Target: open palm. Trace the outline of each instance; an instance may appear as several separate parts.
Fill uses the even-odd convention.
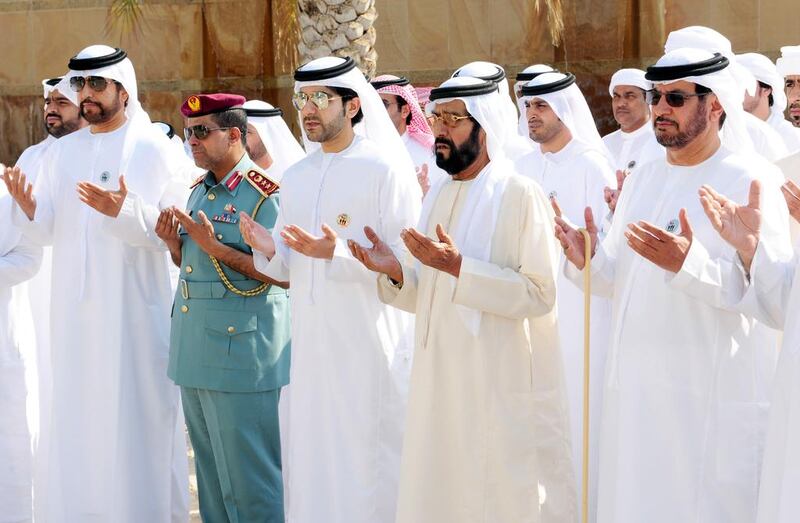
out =
[[[392,250],[387,243],[380,239],[375,231],[369,227],[365,227],[364,231],[367,238],[373,245],[369,248],[362,246],[353,240],[348,240],[348,245],[353,255],[369,270],[387,275],[398,281],[402,278],[402,271],[400,264]]]
[[[753,256],[758,245],[761,223],[760,196],[761,187],[759,181],[752,181],[750,188],[747,206],[740,205],[720,194],[709,186],[703,186],[699,192],[703,208],[713,227],[724,240],[734,247],[748,265]]]

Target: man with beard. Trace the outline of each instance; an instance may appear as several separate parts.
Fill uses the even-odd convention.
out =
[[[379,295],[384,302],[416,314],[416,342],[403,453],[397,523],[526,521],[539,512],[546,521],[574,521],[577,509],[571,464],[561,362],[554,314],[557,250],[549,231],[553,214],[539,186],[517,175],[502,146],[507,126],[501,115],[502,99],[494,83],[468,77],[450,78],[432,92],[427,111],[434,121],[436,162],[450,177],[434,185],[426,198],[418,227],[404,230],[401,237],[413,257],[403,261],[372,228],[364,229],[369,243],[349,242],[353,255],[378,274]],[[546,489],[546,500],[536,493]]]
[[[598,132],[586,102],[572,75],[553,72],[540,75],[522,86],[520,99],[526,110],[531,138],[540,150],[523,157],[516,165],[520,173],[536,181],[558,208],[557,214],[572,223],[583,225],[584,210],[588,205],[598,217],[605,215],[604,188],[613,184],[614,176],[608,153]],[[570,422],[576,475],[580,477],[582,458],[582,443],[584,342],[583,293],[566,280],[565,276],[559,275],[557,280],[559,321],[558,328],[566,375],[567,394],[570,408]],[[599,422],[602,399],[602,381],[607,343],[610,306],[607,299],[593,298],[591,306],[592,324],[590,336],[592,348],[591,368],[590,425],[595,426]],[[590,442],[590,472],[589,513],[592,520],[595,511],[597,436],[595,431]]]
[[[15,483],[26,486],[26,495],[17,493],[6,503],[0,502],[2,506],[9,507],[8,514],[16,514],[12,504],[25,503],[27,512],[31,510],[31,488],[33,469],[42,469],[35,473],[40,476],[45,474],[47,439],[49,435],[49,414],[51,379],[50,372],[50,298],[51,248],[45,247],[42,251],[40,268],[34,277],[22,284],[15,287],[12,310],[19,351],[23,355],[26,375],[26,387],[20,387],[17,379],[7,376],[1,380],[8,388],[8,398],[17,398],[22,406],[21,410],[8,405],[1,409],[8,414],[8,426],[18,430],[20,444],[33,451],[32,469],[29,449],[14,458],[19,461],[24,455],[28,465],[15,467]],[[76,95],[61,77],[42,80],[44,94],[43,123],[48,136],[40,142],[25,149],[15,165],[21,171],[28,174],[31,183],[35,182],[50,146],[58,139],[83,127],[87,124],[80,114]],[[27,390],[30,407],[27,413],[31,416],[26,425],[24,417],[14,422],[14,413],[25,413],[25,395]],[[35,330],[30,323],[33,313],[36,318]],[[0,462],[14,463],[11,458],[1,458]],[[15,251],[11,250],[6,259],[11,260]],[[30,440],[22,434],[27,435],[30,426]]]
[[[283,466],[287,521],[298,523],[366,523],[390,521],[394,519],[408,375],[412,351],[408,334],[412,317],[381,303],[375,292],[375,278],[347,249],[347,240],[367,241],[364,230],[368,225],[401,252],[400,230],[416,223],[421,197],[412,162],[378,95],[350,58],[326,57],[309,62],[296,70],[293,102],[300,115],[306,140],[320,147],[289,168],[282,179],[280,211],[273,235],[252,220],[243,219],[242,229],[246,240],[254,249],[256,268],[274,280],[290,282],[292,356],[289,392],[281,400],[281,424],[285,437]],[[364,134],[356,134],[352,127],[360,121]]]
[[[242,106],[246,113],[247,117],[246,150],[249,156],[261,170],[270,178],[279,184],[286,169],[304,157],[305,153],[303,149],[292,134],[282,117],[283,111],[262,100],[248,100]]]
[[[757,488],[765,418],[776,352],[763,330],[753,331],[753,320],[746,312],[746,304],[731,298],[744,283],[736,251],[721,239],[705,216],[697,191],[708,183],[739,202],[748,201],[752,180],[762,180],[763,233],[768,236],[777,259],[790,259],[791,252],[786,225],[788,217],[775,180],[777,170],[753,154],[740,154],[720,143],[719,127],[723,111],[727,116],[724,125],[729,143],[736,147],[749,142],[742,118],[741,91],[728,70],[729,62],[723,55],[686,47],[666,54],[648,69],[646,78],[655,84],[649,95],[657,141],[666,148],[666,158],[648,163],[628,178],[617,206],[612,227],[601,243],[591,209],[586,209],[586,224],[591,236],[592,292],[612,299],[611,337],[606,370],[600,441],[600,461],[597,522],[602,523],[701,521],[753,522],[756,516]],[[585,262],[583,236],[563,219],[557,219],[556,233],[568,260],[564,272],[579,286]]]
[[[51,309],[52,408],[46,477],[35,477],[35,519],[51,522],[113,521],[123,523],[150,521],[187,521],[188,482],[178,389],[166,378],[171,291],[166,248],[154,232],[160,208],[185,204],[187,189],[183,178],[172,175],[179,160],[166,136],[154,127],[138,101],[134,67],[123,50],[100,45],[86,48],[70,60],[66,83],[79,95],[81,113],[90,126],[58,139],[52,146],[34,188],[19,169],[6,170],[4,180],[16,202],[14,220],[39,243],[53,246]]]

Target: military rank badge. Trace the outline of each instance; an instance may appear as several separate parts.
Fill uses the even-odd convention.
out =
[[[239,220],[238,218],[229,213],[226,212],[220,215],[214,215],[211,221],[222,223],[236,224]]]
[[[348,226],[350,222],[350,218],[348,214],[344,213],[341,214],[337,216],[337,223],[340,227],[344,227],[343,228]]]
[[[678,230],[679,221],[676,219],[671,219],[666,226],[666,231],[670,233],[676,233],[674,232]]]
[[[238,211],[237,210],[233,205],[229,203],[224,206],[224,211],[227,213],[235,213]]]

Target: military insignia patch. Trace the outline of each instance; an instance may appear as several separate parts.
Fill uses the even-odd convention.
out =
[[[670,233],[674,233],[678,228],[679,222],[677,219],[671,219],[666,226],[666,231]]]
[[[199,111],[201,107],[201,103],[199,98],[196,96],[192,96],[187,99],[187,104],[192,111],[195,112]]]
[[[199,185],[201,183],[202,183],[206,175],[207,174],[204,174],[200,176],[191,184],[190,188],[192,188],[192,189]]]
[[[344,213],[341,214],[337,216],[337,223],[340,227],[344,227],[343,228],[348,226],[350,222],[350,218],[348,214]]]
[[[246,178],[251,185],[255,188],[266,198],[279,189],[279,185],[264,174],[255,170],[251,170],[247,173]]]

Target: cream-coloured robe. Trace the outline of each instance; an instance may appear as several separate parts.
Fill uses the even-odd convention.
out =
[[[396,288],[384,275],[378,282],[381,300],[416,314],[416,341],[402,460],[397,523],[471,523],[576,521],[575,485],[570,452],[568,411],[554,305],[558,253],[552,233],[552,210],[538,185],[515,175],[507,181],[492,242],[490,261],[464,257],[459,279],[429,267],[410,263],[405,266],[402,289]],[[449,231],[455,230],[471,183],[447,180],[439,193],[427,224],[420,229],[433,238],[437,222]],[[483,312],[478,337],[474,337],[463,323],[457,304]]]

